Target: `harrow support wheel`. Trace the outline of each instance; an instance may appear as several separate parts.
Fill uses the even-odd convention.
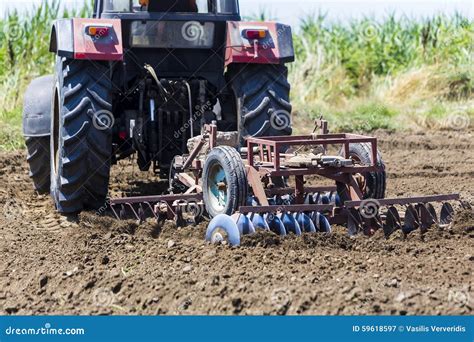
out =
[[[385,165],[379,152],[376,164],[382,168],[382,171],[362,174],[357,177],[360,189],[362,192],[364,199],[372,198],[377,199],[381,199],[385,198],[386,184],[386,176]],[[371,158],[372,152],[371,145],[366,143],[349,144],[349,157],[362,164],[368,165],[371,164]],[[340,201],[342,204],[346,201],[351,200],[351,197],[345,184],[341,183],[337,183],[337,189]]]
[[[220,146],[211,150],[206,159],[203,171],[203,196],[206,209],[211,218],[221,214],[231,215],[235,213],[239,207],[245,205],[247,199],[248,187],[246,172],[240,155],[235,148],[227,146]]]

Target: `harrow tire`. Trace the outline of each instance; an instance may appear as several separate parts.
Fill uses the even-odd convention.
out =
[[[235,97],[239,131],[242,138],[250,136],[256,137],[269,136],[282,136],[291,135],[292,131],[291,122],[291,115],[292,107],[290,103],[290,85],[287,79],[288,75],[288,70],[286,66],[282,65],[241,64],[239,65],[231,65],[227,74],[227,79],[230,83]]]
[[[112,86],[109,76],[109,68],[107,64],[98,62],[73,60],[58,57],[56,65],[55,89],[53,114],[51,128],[51,194],[58,212],[66,214],[77,213],[85,209],[96,209],[104,205],[108,191],[109,177],[111,162],[113,113],[112,115],[111,92]],[[104,122],[108,118],[110,122]]]
[[[385,165],[379,152],[376,164],[382,168],[382,171],[376,172],[372,172],[364,174],[366,185],[366,190],[364,193],[364,199],[372,198],[375,199],[382,199],[385,197],[386,185],[386,176]],[[364,143],[358,143],[349,145],[349,157],[354,158],[364,164],[370,164],[372,152],[370,144]],[[345,184],[337,183],[338,193],[342,204],[346,201],[350,200],[350,197],[346,190]]]
[[[50,190],[50,136],[45,136],[43,137],[26,137],[25,142],[27,149],[27,160],[30,169],[29,176],[33,181],[35,189],[41,194],[47,194]]]
[[[219,146],[210,151],[206,159],[203,171],[203,196],[206,209],[211,218],[221,214],[233,215],[239,207],[246,204],[248,189],[248,185],[246,173],[241,157],[235,148],[227,146]],[[226,190],[226,201],[224,205],[216,205],[216,198],[212,191],[211,187],[217,185],[215,179],[211,179],[219,167],[225,178]]]

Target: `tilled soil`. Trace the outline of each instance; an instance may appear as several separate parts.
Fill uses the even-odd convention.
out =
[[[121,222],[108,217],[99,217],[93,213],[82,213],[78,219],[62,217],[56,214],[48,196],[39,196],[33,191],[28,174],[24,151],[0,154],[0,314],[169,314],[331,314],[473,314],[474,216],[473,211],[460,211],[451,227],[444,229],[433,228],[423,238],[416,231],[406,238],[396,233],[388,241],[378,232],[371,238],[361,236],[349,238],[342,227],[336,227],[331,235],[318,234],[283,238],[264,232],[245,238],[239,248],[211,245],[204,241],[206,224],[178,229],[168,221],[162,228],[151,222],[139,226],[134,222]],[[401,196],[460,192],[464,200],[474,203],[474,139],[469,133],[390,134],[379,131],[380,143],[389,172],[388,196]],[[112,195],[155,194],[167,186],[150,175],[144,175],[128,164],[124,163],[114,168],[111,189]]]

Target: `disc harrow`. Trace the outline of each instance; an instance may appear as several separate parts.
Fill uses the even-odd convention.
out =
[[[189,155],[175,157],[171,173],[174,181],[186,187],[184,194],[168,194],[157,196],[111,199],[110,206],[116,218],[132,218],[142,221],[149,217],[155,218],[158,222],[173,218],[177,225],[197,224],[206,216],[211,219],[206,232],[206,240],[214,243],[225,241],[232,246],[241,244],[241,236],[254,234],[258,231],[269,231],[280,236],[322,233],[331,233],[333,225],[346,225],[349,235],[365,234],[370,236],[381,229],[387,239],[398,230],[405,236],[417,230],[423,235],[434,225],[444,227],[452,222],[454,214],[453,202],[459,202],[461,207],[471,207],[466,203],[461,202],[459,194],[453,194],[396,198],[384,198],[386,182],[385,167],[378,150],[376,138],[357,134],[330,134],[327,129],[327,122],[321,119],[315,122],[320,133],[300,136],[265,137],[261,138],[249,137],[245,148],[217,146],[217,128],[214,123],[206,126],[206,130]],[[329,155],[328,151],[334,147],[340,147],[338,155]],[[311,183],[323,183],[316,186],[308,184],[307,177],[311,177]],[[369,194],[376,194],[376,199]]]

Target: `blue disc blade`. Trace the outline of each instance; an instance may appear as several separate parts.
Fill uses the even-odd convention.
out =
[[[291,232],[297,235],[301,235],[301,229],[298,223],[294,217],[294,216],[288,213],[284,213],[283,215],[282,213],[281,219],[284,225],[287,232],[287,233]]]
[[[237,213],[231,216],[234,221],[239,229],[241,235],[246,235],[253,234],[255,233],[255,229],[251,220],[245,215],[243,214]]]
[[[206,241],[213,243],[218,243],[222,241],[226,241],[232,246],[236,246],[240,245],[240,233],[239,229],[233,219],[229,216],[224,214],[220,214],[213,218],[213,220],[209,224],[206,233]]]
[[[314,224],[309,216],[303,213],[297,213],[296,212],[295,217],[300,227],[300,228],[303,232],[307,232],[312,233],[316,232],[316,229]]]

